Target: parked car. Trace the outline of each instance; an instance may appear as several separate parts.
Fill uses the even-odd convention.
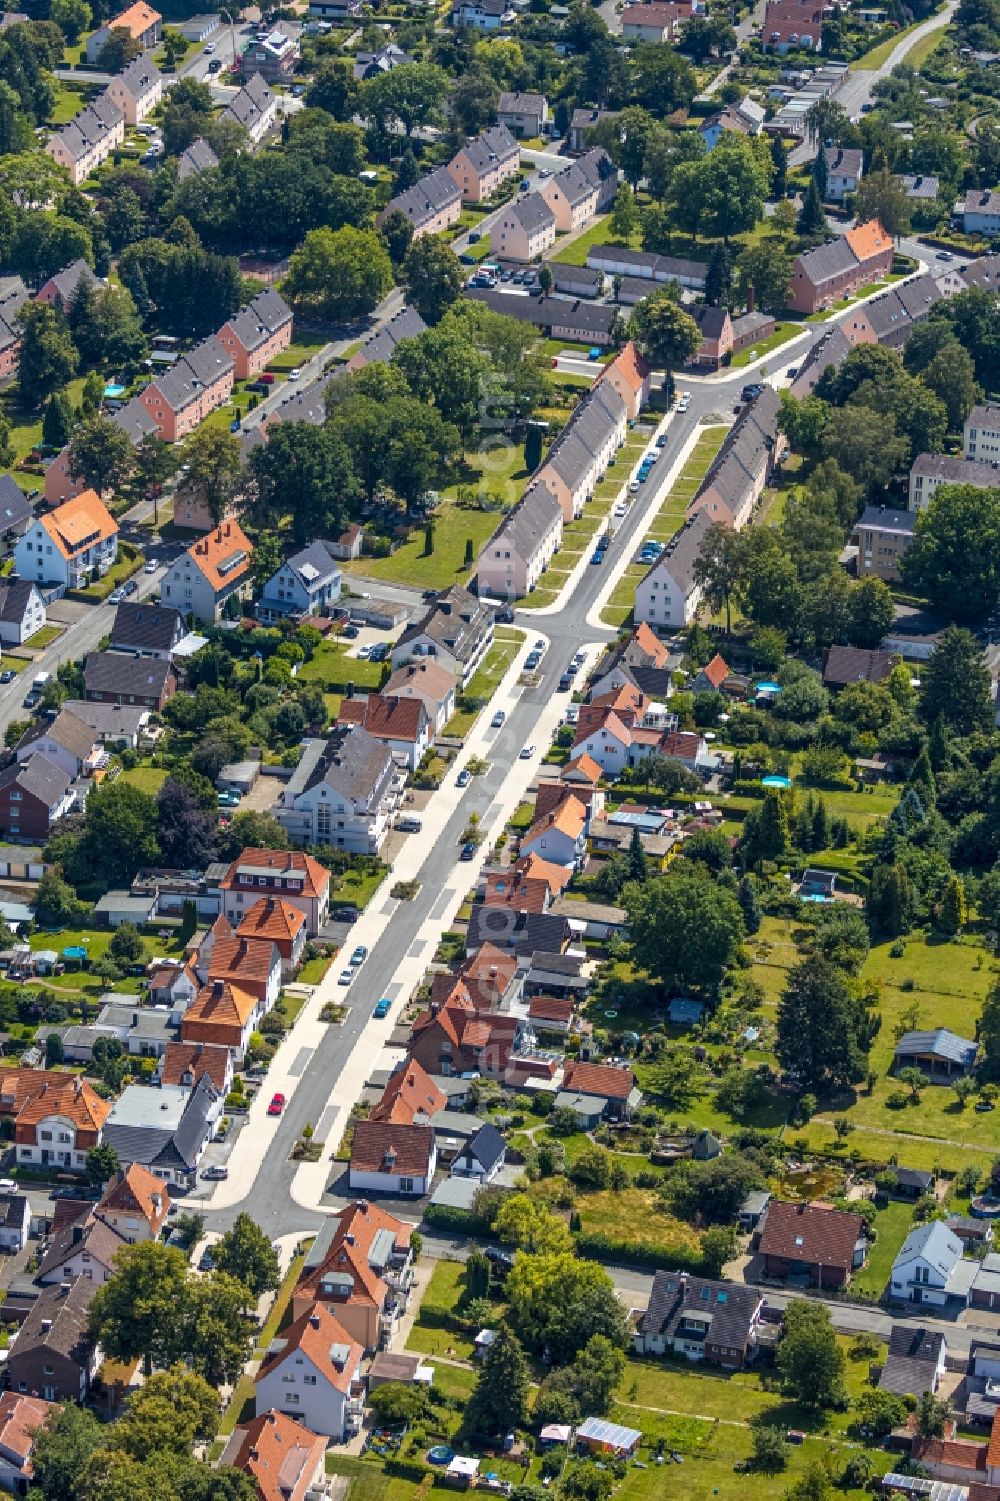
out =
[[[138,586],[136,579],[129,579],[123,586],[124,595],[127,597],[137,592]]]
[[[222,69],[222,60],[213,58],[209,63],[207,70],[209,74],[216,74]]]
[[[530,743],[521,748],[519,755],[519,759],[524,760],[530,759],[535,753],[535,745]]]
[[[352,953],[349,962],[352,966],[358,966],[362,964],[368,956],[369,951],[367,947],[363,945],[357,945]]]
[[[420,819],[413,816],[406,816],[397,820],[396,828],[404,833],[416,833],[422,831],[422,823]]]
[[[349,624],[343,628],[342,633],[345,639],[353,640],[358,638],[360,631],[356,625]]]
[[[217,1164],[213,1164],[203,1170],[200,1175],[203,1180],[212,1181],[225,1181],[228,1177],[228,1168],[222,1165]]]
[[[158,560],[153,557],[148,557],[144,565],[144,572],[147,574],[151,574],[155,573],[159,565]]]
[[[604,552],[601,550],[597,550],[592,555],[590,561],[591,565],[602,565],[604,560]]]
[[[15,670],[9,669],[5,669],[0,674],[0,684],[5,684],[13,681],[16,676]]]
[[[108,597],[108,602],[112,604],[119,604],[124,598],[124,591],[123,587],[119,586],[112,590]]]
[[[345,922],[350,923],[356,921],[359,915],[359,909],[353,905],[344,905],[331,911],[331,916],[334,921]]]
[[[268,1106],[267,1113],[270,1116],[280,1116],[283,1112],[286,1102],[286,1098],[284,1094],[280,1092],[276,1092],[273,1096]]]
[[[214,1269],[215,1261],[211,1247],[206,1247],[201,1256],[198,1263],[198,1269],[203,1272],[208,1272]]]
[[[387,997],[382,997],[375,1005],[373,1013],[374,1017],[378,1019],[383,1019],[389,1015],[391,1008],[391,1000]]]
[[[302,374],[302,370],[301,367],[293,367],[288,374],[288,381],[295,381],[299,380]]]
[[[265,372],[258,377],[260,383],[269,386],[275,383],[275,377],[273,373]]]
[[[567,673],[563,673],[559,680],[558,686],[558,690],[562,692],[571,690],[573,682],[572,676]]]
[[[502,710],[497,710],[494,714],[491,721],[491,727],[495,729],[501,728],[505,722],[505,712]]]
[[[656,445],[659,450],[666,446],[667,440],[667,435],[664,432],[656,437]]]
[[[338,978],[338,985],[345,987],[349,986],[352,982],[355,976],[355,970],[348,968],[341,972]]]
[[[463,861],[471,861],[475,858],[476,850],[476,846],[471,842],[466,842],[462,847],[459,858]]]
[[[460,788],[466,787],[471,782],[471,773],[464,767],[458,774],[456,780],[456,786]]]

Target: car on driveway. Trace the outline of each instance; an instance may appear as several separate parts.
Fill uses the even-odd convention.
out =
[[[396,826],[399,831],[406,833],[417,833],[422,831],[422,823],[420,819],[413,816],[404,816],[397,820]]]
[[[201,1174],[202,1179],[208,1181],[225,1181],[228,1177],[228,1168],[222,1165],[215,1164],[208,1167],[203,1170]]]
[[[382,997],[376,1004],[373,1012],[374,1018],[383,1019],[389,1015],[391,1008],[391,1000],[387,997]]]
[[[268,1106],[267,1113],[270,1116],[280,1116],[283,1112],[286,1102],[286,1098],[284,1094],[280,1092],[276,1092],[273,1096]]]
[[[456,784],[460,789],[465,787],[471,782],[471,773],[464,767],[458,774],[456,780]]]

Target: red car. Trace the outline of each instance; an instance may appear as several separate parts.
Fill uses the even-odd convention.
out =
[[[285,1095],[279,1092],[274,1094],[269,1104],[267,1112],[268,1116],[281,1116],[286,1102]]]

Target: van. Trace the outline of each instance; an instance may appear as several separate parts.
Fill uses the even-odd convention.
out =
[[[405,816],[397,820],[397,827],[401,832],[410,833],[417,833],[422,831],[422,823],[420,819],[413,816]]]
[[[35,676],[32,681],[32,690],[41,693],[51,678],[51,674],[46,671],[42,671]]]

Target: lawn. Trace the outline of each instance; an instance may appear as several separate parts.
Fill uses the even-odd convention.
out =
[[[111,592],[139,570],[143,560],[137,549],[128,544],[120,543],[118,559],[99,581],[82,589],[68,591],[70,597],[95,602],[105,600]]]
[[[331,906],[352,905],[363,911],[383,882],[389,869],[380,864],[374,869],[350,869],[342,875],[331,875],[330,898],[337,897]]]
[[[362,690],[378,690],[384,678],[391,674],[391,668],[388,663],[378,664],[353,656],[348,656],[348,643],[326,640],[317,647],[311,659],[302,665],[298,674],[299,680],[320,683],[326,692],[343,693],[350,682]]]
[[[584,1232],[606,1236],[617,1244],[638,1248],[654,1247],[663,1255],[679,1254],[686,1258],[693,1258],[699,1252],[700,1236],[691,1226],[655,1209],[655,1192],[645,1189],[631,1188],[578,1195],[576,1206]],[[628,1160],[633,1167],[648,1167],[645,1159],[632,1156]]]
[[[41,650],[50,645],[62,635],[65,627],[57,625],[46,625],[41,628],[29,639],[24,643],[24,647],[36,650]]]
[[[320,983],[329,969],[333,961],[331,957],[320,956],[305,962],[301,967],[296,978],[298,982],[311,985],[316,985]]]
[[[909,27],[902,28],[850,64],[851,71],[874,70],[882,67],[907,33],[925,22],[916,22]],[[925,44],[931,39],[936,46],[945,36],[945,28],[941,27],[931,32],[928,37],[914,44],[914,48],[907,52],[905,61],[916,69],[933,48],[931,45],[924,51]]]
[[[773,334],[733,356],[731,362],[732,368],[741,368],[768,354],[804,332],[801,323],[781,321],[777,323]]]
[[[160,789],[168,778],[169,772],[164,768],[140,765],[121,773],[120,780],[124,783],[134,786],[152,796],[156,796]]]
[[[623,244],[611,235],[609,224],[610,215],[597,218],[591,227],[560,249],[558,242],[555,252],[548,258],[553,262],[577,266],[586,266],[589,251],[596,245],[605,243]],[[629,244],[632,249],[641,249],[641,235],[637,229],[630,238]]]
[[[406,1348],[433,1355],[448,1355],[453,1358],[470,1359],[474,1350],[473,1333],[455,1312],[464,1292],[465,1263],[439,1259],[435,1266],[421,1300],[418,1315],[408,1338]]]
[[[0,393],[0,408],[10,423],[9,440],[15,456],[15,464],[24,460],[29,452],[41,443],[42,411],[33,409],[25,410],[20,406],[18,385],[13,384]],[[83,393],[84,377],[79,377],[66,385],[65,390],[71,405],[75,407],[79,405]],[[25,490],[41,488],[42,476],[30,475],[17,476],[12,468],[0,471],[10,473]]]
[[[875,1224],[876,1238],[871,1248],[868,1260],[863,1270],[854,1277],[853,1286],[856,1291],[880,1297],[887,1284],[892,1265],[903,1241],[913,1225],[912,1206],[904,1202],[893,1200],[878,1213]]]
[[[513,632],[517,639],[496,640],[459,698],[469,701],[469,707],[458,709],[445,726],[443,733],[448,736],[464,737],[468,735],[514,659],[524,640],[523,633]],[[475,700],[484,701],[475,707]]]
[[[294,368],[302,366],[322,348],[326,342],[322,337],[311,338],[300,337],[292,342],[287,349],[268,364],[267,371],[275,373],[284,373]]]

